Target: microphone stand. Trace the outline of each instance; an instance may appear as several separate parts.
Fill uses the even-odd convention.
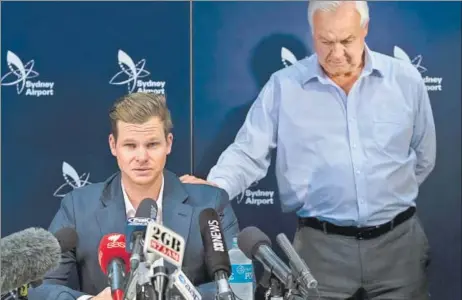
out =
[[[16,293],[12,291],[8,291],[10,292],[6,292],[6,293],[1,295],[1,300],[14,300],[18,299],[17,297],[17,293]]]
[[[163,300],[168,300],[167,295],[167,291],[169,279],[168,275],[169,273],[167,268],[163,266],[156,266],[155,268],[153,264],[151,267],[151,282],[150,282],[156,298],[152,298],[152,299]]]
[[[148,285],[147,284],[140,286],[140,290],[136,298],[138,300],[157,300],[159,299],[156,294],[152,285]]]
[[[270,298],[268,299],[273,300],[283,300],[284,293],[283,290],[283,286],[279,279],[278,279],[272,274],[271,273],[270,281],[270,285],[267,293]]]
[[[214,277],[215,281],[217,284],[217,293],[215,299],[218,300],[236,300],[235,296],[229,285],[228,281],[228,277],[224,271],[220,270],[215,273]]]
[[[260,286],[267,289],[265,296],[265,300],[292,300],[303,299],[307,297],[308,295],[305,289],[301,286],[298,283],[295,279],[293,273],[290,273],[287,284],[282,282],[276,277],[272,271],[269,272],[265,271],[259,283]]]
[[[286,287],[287,291],[285,294],[283,299],[286,300],[306,299],[306,298],[310,296],[306,288],[299,283],[298,278],[295,278],[293,271],[290,275],[290,279],[287,286]]]

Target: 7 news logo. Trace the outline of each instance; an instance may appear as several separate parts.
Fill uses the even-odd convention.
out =
[[[125,248],[126,246],[126,245],[125,241],[119,241],[119,239],[123,236],[120,234],[114,234],[116,235],[112,235],[107,239],[110,241],[107,245],[107,248],[111,249],[112,248]]]

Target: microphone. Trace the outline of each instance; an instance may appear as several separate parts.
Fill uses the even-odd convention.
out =
[[[129,243],[126,244],[127,252],[131,252],[130,263],[130,269],[132,272],[138,267],[141,260],[141,243],[146,231],[147,225],[152,220],[156,221],[158,210],[157,203],[152,199],[146,197],[140,204],[137,210],[134,218],[128,219],[126,230],[126,236],[129,240]]]
[[[98,257],[100,266],[104,274],[108,276],[109,284],[111,288],[112,300],[123,300],[124,292],[123,286],[126,273],[129,271],[129,255],[126,251],[125,235],[117,233],[112,233],[104,236],[101,240],[99,246]]]
[[[178,299],[178,295],[184,300],[201,300],[202,298],[201,294],[197,290],[181,269],[177,269],[170,275],[167,295],[167,299]]]
[[[219,217],[216,211],[211,208],[207,208],[200,213],[199,220],[200,230],[204,247],[206,268],[207,267],[208,274],[216,280],[218,291],[217,300],[235,300],[234,294],[229,284],[228,279],[231,273],[230,270],[230,261],[221,226]]]
[[[153,268],[152,282],[157,298],[155,299],[160,300],[166,300],[165,296],[168,283],[169,279],[167,273],[168,275],[168,271],[166,267],[162,266],[157,266]]]
[[[145,284],[140,286],[140,289],[135,299],[142,300],[159,300],[159,298],[157,298],[156,293],[153,286],[150,284]]]
[[[162,225],[155,222],[149,222],[147,228],[145,237],[145,241],[143,251],[145,256],[153,254],[157,254],[165,260],[178,267],[181,268],[184,257],[185,246],[185,242],[184,238],[172,230]]]
[[[255,227],[247,227],[238,234],[238,246],[245,255],[250,259],[256,259],[262,263],[266,270],[275,275],[277,279],[287,287],[293,287],[293,279],[290,268],[275,254],[271,248],[271,242],[268,236],[264,234],[261,230]]]
[[[297,276],[296,280],[306,288],[313,289],[317,287],[317,282],[312,275],[305,261],[301,259],[301,258],[295,250],[292,245],[289,241],[285,234],[281,233],[277,235],[276,240],[281,248],[287,256],[293,269],[295,269]]]
[[[136,292],[136,286],[137,282],[134,273],[140,265],[141,259],[142,243],[147,227],[148,223],[156,220],[158,211],[157,203],[153,199],[147,198],[140,203],[134,218],[129,218],[126,227],[126,237],[128,237],[129,241],[126,245],[127,252],[131,252],[130,261],[130,270],[127,281],[125,283],[125,300],[133,299],[133,296]],[[155,258],[147,256],[152,260]]]
[[[162,258],[166,261],[169,262],[179,268],[181,268],[184,257],[185,245],[185,241],[183,237],[170,229],[162,225],[155,222],[150,222],[147,227],[143,251],[145,256],[156,255]],[[161,294],[165,292],[161,278],[154,278],[154,282],[158,283],[153,285],[157,295]],[[153,263],[151,266],[154,274],[154,269],[159,271],[167,269],[158,268],[157,270]],[[159,272],[158,276],[163,276]]]
[[[146,262],[142,262],[139,266],[134,272],[130,271],[129,281],[128,279],[126,282],[124,299],[130,300],[132,299],[136,299],[137,293],[137,287],[139,287],[146,284],[150,284],[150,271],[147,266]]]
[[[28,228],[5,237],[0,240],[1,256],[1,264],[2,270],[0,284],[0,290],[5,291],[9,291],[20,287],[34,281],[41,280],[50,271],[58,267],[61,259],[61,254],[70,250],[76,247],[78,240],[77,234],[73,228],[64,228],[57,231],[54,235],[50,232],[41,228]]]

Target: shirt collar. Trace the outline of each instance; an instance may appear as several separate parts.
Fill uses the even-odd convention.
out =
[[[126,214],[128,218],[133,217],[135,216],[136,212],[136,211],[130,201],[123,184],[123,183],[121,179],[121,184],[123,195],[125,206]],[[158,198],[156,202],[158,207],[158,219],[161,215],[162,205],[163,200],[164,182],[164,177],[162,174],[162,181],[160,190]]]

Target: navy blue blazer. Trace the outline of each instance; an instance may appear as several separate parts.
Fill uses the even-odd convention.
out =
[[[47,274],[42,285],[37,288],[29,290],[28,296],[30,300],[75,299],[82,295],[96,295],[109,285],[107,278],[101,270],[98,261],[98,249],[99,243],[103,236],[110,233],[124,233],[127,219],[121,184],[121,177],[119,172],[108,178],[105,182],[92,184],[72,191],[63,198],[60,208],[49,227],[49,231],[54,232],[64,227],[74,227],[80,240],[76,249],[63,254],[60,266],[55,270]],[[185,238],[186,244],[182,270],[201,293],[204,300],[213,299],[216,290],[211,278],[207,275],[204,259],[204,250],[199,225],[199,213],[206,208],[213,208],[218,212],[228,249],[232,246],[232,238],[238,234],[238,222],[227,194],[224,190],[209,185],[185,184],[181,183],[177,176],[170,171],[164,170],[163,224]],[[78,290],[71,289],[69,279],[71,272],[76,267],[79,286]],[[164,262],[171,273],[175,268],[170,263]]]

